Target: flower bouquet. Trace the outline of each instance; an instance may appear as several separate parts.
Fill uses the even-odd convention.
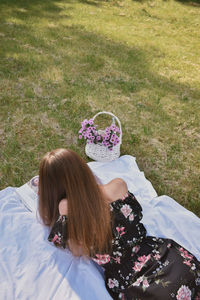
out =
[[[81,124],[82,127],[79,131],[79,139],[85,138],[86,142],[86,146],[85,151],[88,156],[93,159],[99,161],[108,161],[113,160],[118,157],[119,157],[120,153],[120,146],[122,138],[121,124],[117,117],[111,113],[105,112],[100,112],[91,119],[89,120],[85,119]],[[98,125],[94,124],[94,120],[98,114],[110,114],[113,118],[113,123],[108,127],[104,130],[98,130]],[[119,122],[119,127],[115,125],[115,119]]]

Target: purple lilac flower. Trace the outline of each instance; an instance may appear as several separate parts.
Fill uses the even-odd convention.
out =
[[[107,147],[108,147],[109,150],[112,151],[114,146],[116,146],[119,142],[120,141],[118,136],[116,133],[122,134],[121,133],[118,127],[114,124],[113,124],[105,129],[105,134],[103,135],[98,134],[98,133],[97,129],[96,131],[97,125],[94,124],[94,120],[92,119],[88,120],[86,119],[81,123],[82,127],[79,131],[79,139],[83,138],[84,136],[84,139],[87,139],[87,144],[98,143],[99,143]]]
[[[91,125],[93,125],[93,119],[91,119],[87,122]]]
[[[112,134],[111,139],[115,140],[116,136],[116,134]]]
[[[110,126],[110,130],[115,132],[121,134],[121,132],[119,128],[117,126],[113,124],[113,125]]]
[[[88,145],[89,144],[92,144],[94,142],[91,140],[87,140]]]
[[[83,135],[84,139],[87,139],[87,135],[86,132],[83,132],[82,137]]]
[[[86,132],[86,133],[87,138],[89,134],[92,134],[90,130],[87,129],[85,132]]]
[[[86,130],[86,129],[85,125],[82,125],[82,129],[81,127],[82,131]]]
[[[115,140],[118,144],[120,142],[120,138],[119,140],[118,136],[116,136]]]
[[[88,120],[86,119],[81,123],[82,127],[83,127],[88,124]]]
[[[103,141],[106,141],[106,136],[103,136]]]
[[[113,123],[110,127],[110,130],[115,130],[116,128],[116,127]]]
[[[98,142],[101,138],[101,137],[99,134],[96,138]]]
[[[87,139],[88,137],[89,139],[92,137],[92,133],[88,133],[87,135]]]
[[[116,135],[112,135],[111,137],[111,141],[112,139],[114,143],[115,142],[117,137]]]

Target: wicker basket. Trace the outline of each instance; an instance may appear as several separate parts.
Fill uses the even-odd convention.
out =
[[[113,146],[113,150],[111,152],[106,146],[99,144],[91,143],[93,144],[86,144],[85,148],[85,152],[87,156],[94,160],[101,162],[105,162],[114,160],[120,156],[120,146],[122,142],[122,131],[121,124],[119,120],[114,114],[110,112],[103,111],[98,113],[93,117],[93,120],[98,116],[101,114],[106,114],[112,116],[112,124],[115,124],[115,119],[118,123],[120,131],[120,135],[119,137],[120,141],[117,145]],[[106,132],[103,130],[98,130],[99,135],[100,134],[104,134]]]

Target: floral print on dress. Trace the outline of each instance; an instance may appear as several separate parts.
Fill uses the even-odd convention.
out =
[[[132,253],[137,253],[139,251],[140,247],[141,246],[137,245],[132,248]]]
[[[115,287],[118,287],[119,286],[119,282],[114,278],[113,279],[109,278],[108,283],[109,288],[111,288],[111,289]]]
[[[131,213],[129,216],[129,221],[133,221],[134,219],[134,214]]]
[[[147,261],[151,258],[151,255],[150,254],[147,256],[144,255],[140,257],[139,256],[136,262],[134,262],[134,266],[133,269],[137,272],[141,271],[141,270],[145,265]]]
[[[121,235],[125,234],[125,230],[124,232],[125,227],[121,226],[122,227],[117,226],[116,229],[117,233],[118,231],[119,236],[123,236]]]
[[[149,287],[149,283],[147,279],[147,277],[143,276],[142,276],[138,278],[137,281],[132,284],[132,286],[142,286],[142,287],[145,292],[145,289]]]
[[[169,239],[147,236],[145,226],[141,223],[142,215],[142,210],[141,206],[132,193],[128,192],[128,195],[122,199],[118,199],[110,204],[110,209],[112,216],[112,224],[113,232],[112,249],[111,253],[97,254],[92,259],[104,268],[105,282],[107,289],[110,293],[111,297],[116,300],[154,300],[156,299],[187,300],[191,299],[200,300],[200,263],[192,254],[174,241]],[[67,216],[60,216],[53,227],[49,236],[49,241],[53,242],[56,246],[65,247],[67,239]],[[175,283],[174,278],[177,279]]]
[[[124,204],[121,209],[121,211],[125,217],[125,218],[129,217],[132,211],[132,210],[129,205],[125,204]]]
[[[182,285],[179,289],[176,296],[177,300],[191,300],[191,290],[187,287],[189,286]]]
[[[106,255],[108,254],[104,255],[96,254],[95,258],[93,258],[94,261],[100,265],[105,264],[107,264],[110,260],[110,255]]]
[[[197,269],[200,271],[199,263],[194,256],[185,249],[170,239],[166,239],[146,236],[146,230],[140,221],[142,218],[142,209],[140,205],[133,194],[129,192],[127,198],[117,200],[111,204],[111,211],[114,217],[113,228],[114,239],[113,240],[113,250],[110,256],[109,262],[104,265],[106,285],[113,299],[137,300],[172,299],[194,299],[190,297],[197,297],[199,291],[197,283],[198,276]],[[174,283],[173,277],[176,272],[178,280]],[[188,272],[186,262],[190,265],[190,269],[193,273]],[[144,271],[149,276],[143,275]],[[185,284],[190,281],[190,285]],[[116,262],[118,256],[118,265]],[[179,298],[182,296],[187,298]]]
[[[64,216],[59,216],[57,220],[52,228],[52,229],[49,235],[48,240],[49,241],[53,243],[54,243],[54,245],[59,247],[66,248],[67,238],[67,216],[66,216],[62,215]]]

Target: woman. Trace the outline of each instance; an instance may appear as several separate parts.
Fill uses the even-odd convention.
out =
[[[86,163],[74,151],[63,149],[57,149],[46,154],[40,163],[39,180],[39,213],[44,223],[52,228],[48,239],[57,246],[68,247],[74,255],[83,255],[92,258],[105,269],[105,279],[107,290],[114,299],[169,299],[200,299],[200,264],[192,254],[172,240],[146,236],[146,230],[141,222],[142,216],[142,208],[132,193],[128,191],[126,183],[121,179],[117,178],[105,185],[98,185],[92,172]]]

